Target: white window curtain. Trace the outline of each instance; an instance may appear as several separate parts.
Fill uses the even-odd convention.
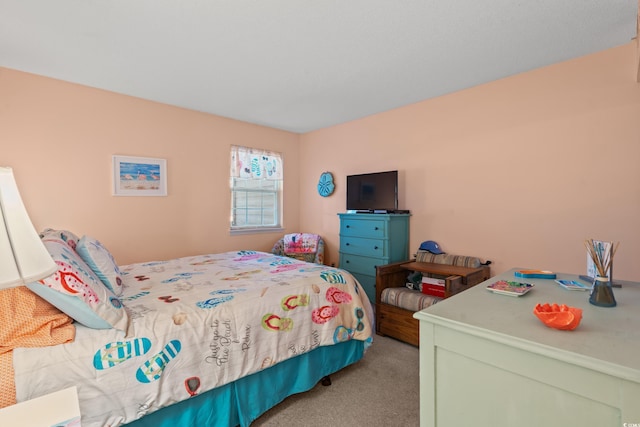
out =
[[[230,222],[231,230],[235,232],[249,232],[254,231],[280,229],[282,221],[281,205],[282,195],[283,162],[281,153],[240,146],[231,146],[231,153],[230,183],[231,191],[231,213]]]
[[[282,156],[280,153],[247,147],[237,146],[232,146],[231,151],[231,178],[283,180],[282,161]]]

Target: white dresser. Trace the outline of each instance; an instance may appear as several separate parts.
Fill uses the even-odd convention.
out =
[[[588,292],[566,290],[550,279],[516,279],[513,269],[415,314],[420,324],[420,425],[434,427],[470,426],[477,427],[573,426],[590,427],[640,427],[640,284],[623,282],[623,288],[613,288],[619,306],[611,308],[596,307],[588,303]],[[548,328],[532,313],[536,304],[545,302],[564,304],[584,309],[582,321],[575,331],[564,331]],[[500,279],[534,283],[534,288],[526,295],[515,297],[491,293],[485,287]],[[575,275],[557,274],[560,279],[578,279]]]

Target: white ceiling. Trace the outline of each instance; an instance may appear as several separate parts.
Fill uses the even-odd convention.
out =
[[[0,66],[19,70],[262,125],[302,133],[370,115],[540,67],[628,43],[636,36],[637,0],[211,0],[0,0]]]

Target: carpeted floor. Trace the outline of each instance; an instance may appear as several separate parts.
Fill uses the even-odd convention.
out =
[[[331,376],[332,385],[327,387],[318,384],[310,391],[291,396],[252,423],[252,427],[300,426],[305,427],[356,427],[360,426],[375,427],[410,427],[419,426],[419,349],[391,338],[375,335],[373,344],[368,350],[363,359]]]

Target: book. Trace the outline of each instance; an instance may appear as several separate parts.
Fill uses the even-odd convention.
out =
[[[518,297],[523,295],[529,292],[534,286],[533,284],[520,282],[510,281],[504,280],[500,280],[488,286],[487,285],[486,289],[495,293]]]
[[[430,284],[442,286],[445,286],[445,280],[443,279],[434,278],[425,276],[423,276],[421,280],[423,284]]]
[[[434,284],[424,283],[423,282],[421,292],[424,294],[444,298],[445,296],[445,287],[443,286],[438,285]]]
[[[525,278],[535,278],[552,279],[556,279],[556,274],[550,271],[544,270],[519,270],[514,273],[514,277]]]
[[[591,286],[575,280],[554,280],[564,288],[569,290],[573,290],[586,291],[591,289]]]

